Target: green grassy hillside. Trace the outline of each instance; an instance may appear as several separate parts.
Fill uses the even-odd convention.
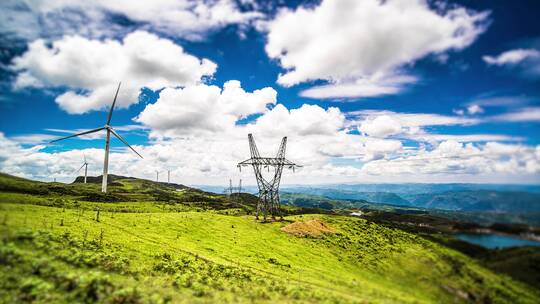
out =
[[[257,222],[251,214],[255,198],[247,194],[231,198],[188,188],[179,190],[147,181],[132,179],[115,179],[109,195],[99,194],[99,185],[38,183],[0,174],[0,225],[2,241],[0,247],[0,299],[6,303],[26,302],[45,303],[103,302],[108,303],[275,302],[386,303],[443,303],[468,302],[491,303],[538,303],[540,293],[534,288],[488,269],[466,255],[412,233],[357,218],[327,214],[306,214],[288,215],[283,222]],[[281,229],[295,222],[304,222],[315,219],[325,224],[330,232],[317,236],[290,234]],[[290,209],[289,214],[306,212],[300,209]]]

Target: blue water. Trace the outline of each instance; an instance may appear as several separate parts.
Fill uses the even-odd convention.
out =
[[[484,247],[489,249],[504,248],[512,247],[535,246],[540,247],[540,242],[536,241],[521,239],[516,237],[512,237],[504,235],[492,234],[472,234],[463,233],[455,235],[458,239]]]

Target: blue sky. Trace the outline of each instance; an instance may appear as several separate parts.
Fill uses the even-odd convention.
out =
[[[289,158],[309,164],[304,170],[284,181],[294,183],[408,181],[529,182],[540,182],[540,28],[536,14],[540,5],[534,1],[428,1],[409,0],[380,2],[370,1],[338,1],[341,5],[307,1],[284,3],[245,1],[217,1],[201,2],[179,1],[175,5],[148,2],[142,10],[100,3],[7,1],[1,5],[0,32],[2,36],[0,126],[4,150],[0,157],[0,171],[43,180],[53,175],[66,182],[72,179],[82,153],[95,155],[92,173],[100,174],[102,138],[65,141],[54,145],[47,144],[51,139],[82,129],[94,128],[103,125],[116,81],[123,81],[120,107],[114,112],[113,123],[127,140],[148,156],[141,164],[118,141],[112,141],[119,160],[116,173],[145,177],[155,170],[174,169],[174,180],[185,183],[220,183],[230,177],[240,178],[234,163],[248,157],[246,134],[251,131],[261,138],[256,140],[273,154],[281,136],[291,136]],[[122,60],[146,47],[154,55],[143,68],[137,58],[128,58],[119,75],[92,68],[109,58]],[[103,60],[93,58],[90,48],[99,43]],[[241,83],[225,95],[225,84],[234,79]],[[38,41],[49,53],[30,47]],[[189,61],[190,71],[177,72]],[[128,47],[127,37],[131,35],[135,48]],[[203,58],[213,62],[214,69],[202,62]],[[90,44],[86,45],[67,38],[75,37]],[[143,40],[160,44],[140,46]],[[54,60],[59,70],[46,65]],[[70,98],[69,91],[85,98]],[[169,90],[168,100],[159,93]],[[125,52],[117,56],[118,44]],[[259,95],[254,91],[270,88]],[[200,89],[187,94],[195,85]],[[378,14],[384,18],[370,18]]]

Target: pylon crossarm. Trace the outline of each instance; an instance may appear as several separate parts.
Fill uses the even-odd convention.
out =
[[[300,166],[284,158],[276,158],[262,157],[258,157],[256,158],[251,158],[246,160],[239,163],[237,164],[240,166],[258,165],[263,166],[285,166],[289,167],[294,166]]]

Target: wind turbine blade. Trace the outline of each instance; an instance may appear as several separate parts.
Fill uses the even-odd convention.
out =
[[[84,163],[76,172],[78,173],[85,165]]]
[[[84,164],[86,164],[87,163],[85,154],[83,151]]]
[[[107,120],[106,125],[109,125],[110,121],[111,121],[112,115],[115,105],[119,91],[121,83],[122,82],[119,82],[112,105],[109,112]]]
[[[51,143],[59,141],[70,138],[75,137],[92,133],[100,131],[104,129],[105,129],[105,127],[101,127],[99,128],[98,128],[90,130],[75,134],[65,137],[63,137],[49,142]]]
[[[109,128],[109,129],[114,136],[115,136],[127,146],[135,153],[140,157],[143,158],[134,148],[130,146],[128,142],[124,139],[117,133],[111,128]]]

